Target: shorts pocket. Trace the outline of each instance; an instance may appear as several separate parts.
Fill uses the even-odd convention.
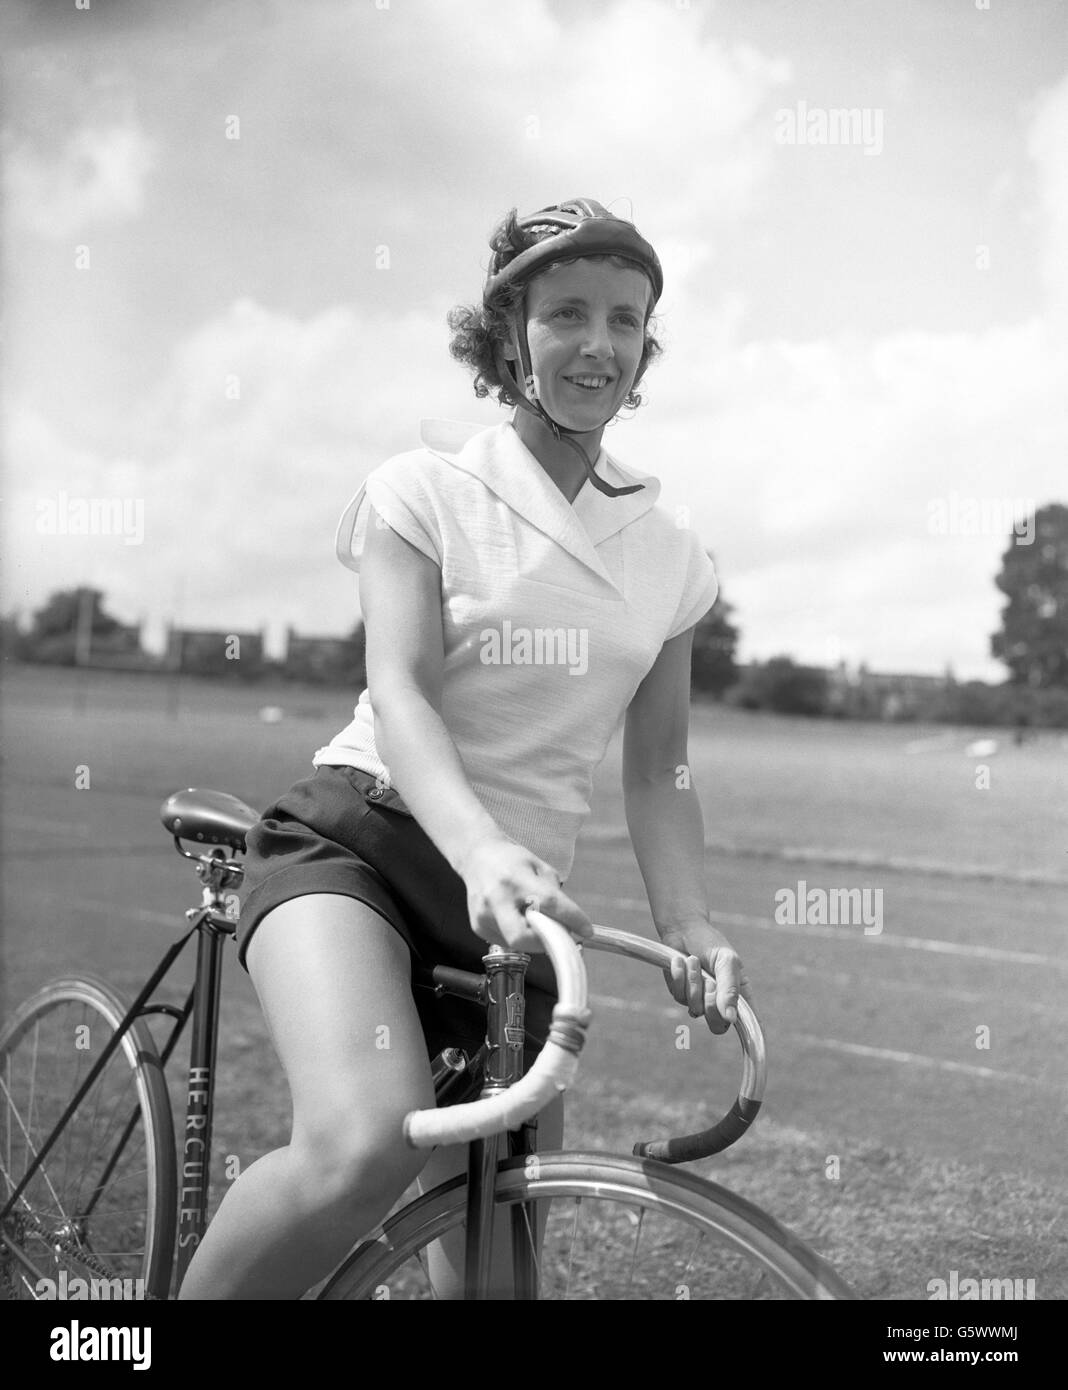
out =
[[[361,769],[350,767],[341,769],[352,787],[361,795],[367,805],[391,811],[414,820],[414,816],[395,788],[383,785],[371,774]]]

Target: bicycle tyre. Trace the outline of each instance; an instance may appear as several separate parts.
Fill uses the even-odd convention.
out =
[[[583,1201],[602,1201],[629,1211],[634,1208],[671,1218],[676,1227],[691,1231],[678,1253],[667,1244],[657,1247],[651,1275],[634,1284],[632,1261],[626,1292],[619,1293],[620,1259],[615,1247],[615,1220],[597,1225],[592,1240],[594,1269],[585,1255],[577,1278],[571,1251],[563,1297],[601,1300],[617,1298],[751,1298],[768,1295],[795,1299],[848,1300],[857,1297],[825,1259],[754,1204],[711,1181],[652,1160],[585,1152],[558,1152],[506,1160],[500,1164],[496,1201],[498,1213],[519,1203],[576,1198],[575,1211]],[[467,1178],[459,1176],[404,1207],[350,1254],[317,1295],[324,1300],[435,1297],[427,1277],[421,1292],[407,1270],[429,1243],[464,1222]],[[550,1226],[540,1259],[541,1297],[560,1298],[560,1274]],[[741,1287],[735,1265],[739,1261],[758,1276],[757,1288]],[[695,1260],[696,1250],[708,1238],[713,1262]],[[694,1230],[699,1237],[684,1266],[675,1257],[691,1248]],[[697,1288],[696,1274],[713,1276]],[[645,1216],[636,1222],[640,1234]]]
[[[0,1230],[0,1298],[40,1298],[36,1280],[53,1280],[52,1297],[71,1297],[71,1280],[109,1280],[109,1288],[97,1287],[97,1296],[166,1298],[170,1286],[176,1224],[177,1168],[171,1104],[158,1051],[143,1019],[134,1020]],[[88,1074],[93,1061],[116,1030],[129,1007],[111,987],[92,976],[54,980],[24,1002],[0,1034],[0,1210]]]

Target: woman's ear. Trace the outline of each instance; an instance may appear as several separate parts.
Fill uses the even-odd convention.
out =
[[[519,352],[516,337],[518,330],[518,316],[522,311],[522,306],[513,306],[508,315],[508,328],[507,335],[502,345],[502,352],[505,360],[515,363],[519,362]]]

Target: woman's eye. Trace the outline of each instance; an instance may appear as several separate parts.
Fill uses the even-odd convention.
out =
[[[573,308],[569,307],[558,309],[555,316],[558,317],[566,314],[571,315],[576,315],[577,311]]]

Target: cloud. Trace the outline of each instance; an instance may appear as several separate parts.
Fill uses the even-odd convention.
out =
[[[649,407],[607,432],[606,445],[624,461],[661,474],[665,506],[686,505],[692,524],[716,553],[727,598],[736,605],[748,657],[786,651],[821,665],[840,656],[882,667],[940,670],[951,655],[960,675],[995,673],[986,646],[1002,601],[992,583],[1008,534],[937,534],[930,525],[932,501],[1031,498],[1040,504],[1061,494],[1068,432],[1060,402],[1068,364],[1039,321],[977,335],[901,334],[869,341],[738,343],[744,322],[735,306],[713,359],[699,323],[681,319],[669,369],[653,367]],[[7,446],[15,477],[27,479],[11,498],[6,549],[16,573],[47,561],[50,587],[82,581],[87,559],[123,617],[172,614],[176,576],[186,573],[185,622],[258,628],[269,614],[275,645],[285,624],[323,632],[343,631],[356,610],[354,582],[333,561],[333,530],[342,507],[370,470],[391,454],[417,446],[417,417],[434,414],[492,422],[505,417],[494,404],[474,402],[465,372],[447,357],[443,302],[399,315],[341,306],[300,319],[243,299],[182,338],[163,377],[131,424],[137,461],[106,458],[73,448],[41,417],[18,412]],[[64,489],[72,495],[141,497],[145,508],[145,545],[125,549],[109,538],[53,541],[45,558],[33,524],[36,501]]]
[[[290,622],[305,632],[335,633],[349,629],[356,620],[355,582],[334,559],[333,534],[342,509],[368,472],[391,454],[417,447],[419,415],[450,415],[493,422],[504,415],[474,400],[466,373],[448,356],[443,302],[401,314],[364,312],[346,305],[299,319],[244,299],[182,338],[162,378],[126,424],[130,456],[115,459],[77,447],[53,421],[27,407],[12,409],[5,441],[10,483],[5,514],[5,604],[36,608],[43,598],[41,575],[47,571],[47,591],[89,581],[106,590],[116,614],[128,621],[147,613],[157,630],[174,614],[178,582],[183,582],[183,621],[189,624],[259,629],[267,618],[272,649],[280,649],[282,628]],[[143,504],[144,542],[132,547],[108,535],[40,537],[36,522],[42,504],[63,493],[69,497],[112,498]]]
[[[834,652],[878,666],[939,671],[952,653],[960,675],[997,676],[1000,668],[989,656],[989,634],[997,627],[1003,598],[992,583],[1010,539],[1011,517],[1028,506],[1064,500],[1068,429],[1063,396],[1068,367],[1068,170],[1062,154],[1068,139],[1067,78],[1038,101],[1027,134],[1027,150],[1037,166],[1040,254],[1050,297],[1041,316],[976,332],[900,331],[879,336],[839,335],[818,340],[745,340],[745,298],[724,296],[719,312],[699,316],[681,308],[671,322],[670,353],[647,378],[650,406],[626,430],[638,456],[659,461],[668,505],[683,505],[718,557],[727,598],[736,604],[749,656],[767,657],[781,650],[824,664]],[[959,520],[972,501],[1005,522],[970,534],[966,522],[944,536],[931,529],[932,508],[955,501]]]
[[[705,7],[636,0],[596,6],[500,5],[499,0],[438,0],[422,6],[283,6],[236,61],[228,20],[179,44],[145,49],[136,107],[80,112],[50,128],[85,128],[49,160],[25,136],[8,165],[16,216],[43,236],[66,236],[90,222],[139,216],[153,164],[167,198],[133,235],[153,249],[175,236],[182,251],[121,285],[110,350],[117,379],[141,343],[130,304],[159,319],[174,346],[141,404],[103,405],[95,437],[122,439],[122,457],[77,447],[78,412],[60,391],[16,412],[8,454],[22,483],[8,528],[14,573],[35,577],[34,605],[63,577],[80,580],[75,543],[45,554],[28,520],[40,491],[135,492],[146,500],[145,546],[94,550],[125,617],[146,603],[170,614],[176,575],[187,574],[185,621],[341,632],[355,613],[355,581],[333,561],[332,531],[341,507],[368,471],[392,453],[415,446],[420,415],[500,420],[496,405],[475,402],[463,371],[448,358],[444,314],[454,298],[475,296],[491,219],[515,202],[524,210],[576,193],[606,200],[654,238],[665,265],[664,358],[648,376],[649,406],[605,436],[623,462],[661,474],[667,505],[682,504],[716,557],[749,654],[828,660],[832,652],[886,666],[996,673],[986,651],[1001,599],[992,583],[1007,536],[933,535],[927,508],[939,497],[1063,499],[1065,334],[1054,310],[974,332],[913,331],[754,338],[748,311],[770,278],[777,303],[811,305],[839,270],[833,241],[799,274],[794,255],[745,261],[737,249],[791,218],[790,185],[778,180],[769,114],[776,89],[792,76],[789,60],[717,37]],[[1025,137],[1038,188],[1038,229],[1051,304],[1068,306],[1068,78],[1035,102]],[[827,227],[847,228],[872,191],[828,184]],[[991,205],[1027,186],[1022,163],[1006,171],[1000,154]],[[897,264],[894,224],[871,231],[870,256]],[[224,152],[215,111],[241,114],[242,145]],[[166,223],[167,212],[196,187],[205,219]],[[111,330],[104,299],[82,326],[94,342]],[[395,269],[381,276],[369,270],[377,243],[390,243]],[[924,78],[901,67],[888,74],[900,100]],[[56,341],[67,324],[57,316],[31,330]],[[897,170],[922,196],[922,167],[915,162]],[[147,110],[151,142],[127,114]],[[125,75],[140,61],[128,53],[116,60]],[[944,227],[943,210],[930,203],[933,230]],[[947,197],[964,196],[947,168]],[[196,142],[211,121],[214,145]]]
[[[969,498],[1010,515],[1013,505],[1063,500],[1068,424],[1062,405],[1068,351],[1041,319],[975,334],[900,333],[867,340],[846,337],[809,342],[722,342],[715,358],[702,350],[700,326],[688,319],[678,325],[671,358],[650,371],[648,408],[616,435],[620,456],[652,461],[664,480],[667,504],[687,506],[694,526],[713,549],[753,655],[792,651],[815,662],[837,641],[849,659],[938,671],[952,653],[972,672],[994,673],[986,645],[1002,601],[992,582],[1009,539],[1010,521],[973,535],[961,515]],[[958,522],[949,535],[931,529],[932,505],[951,507],[956,496]]]
[[[367,4],[340,17],[335,9],[293,7],[278,13],[279,32],[246,88],[233,94],[234,111],[250,110],[265,146],[300,150],[307,158],[281,163],[275,174],[280,203],[289,187],[306,189],[307,168],[331,170],[313,191],[317,200],[332,208],[334,198],[355,239],[376,241],[425,239],[431,226],[444,248],[477,247],[485,263],[484,239],[494,219],[516,203],[523,212],[569,196],[595,196],[679,250],[668,299],[681,292],[683,277],[713,249],[718,231],[743,216],[776,156],[762,114],[770,92],[790,77],[790,64],[743,44],[727,44],[702,22],[701,6],[686,9],[652,0],[552,9],[542,2],[502,7],[499,0],[443,0],[439,3],[377,11]],[[298,110],[276,100],[278,91],[314,89],[317,101]],[[337,62],[339,49],[354,54],[351,64]]]
[[[1039,100],[1027,135],[1027,152],[1036,165],[1039,205],[1043,223],[1042,266],[1045,284],[1053,302],[1051,306],[1063,328],[1068,329],[1068,157],[1068,75],[1059,84],[1043,93]]]
[[[36,151],[28,141],[14,142],[6,158],[5,191],[9,212],[15,226],[52,240],[65,239],[97,224],[129,221],[140,216],[144,207],[146,181],[156,162],[151,141],[133,124],[84,128],[70,135],[59,154],[51,158]]]

